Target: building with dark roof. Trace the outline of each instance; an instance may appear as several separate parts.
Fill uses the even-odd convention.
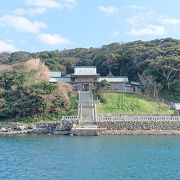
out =
[[[62,78],[61,73],[56,72],[52,72],[48,81],[54,83],[63,82],[72,84],[75,91],[88,91],[94,89],[98,84],[99,83],[105,80],[106,81],[112,84],[112,88],[114,91],[121,92],[138,92],[142,91],[142,87],[139,83],[135,82],[129,82],[128,77],[114,76],[113,76],[111,72],[108,76],[103,77],[98,74],[95,66],[78,66],[74,68],[74,72],[72,75],[63,77]]]

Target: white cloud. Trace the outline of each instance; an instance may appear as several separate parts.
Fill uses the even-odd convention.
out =
[[[142,6],[134,5],[130,5],[126,7],[136,10],[141,10],[139,11],[146,9]]]
[[[116,31],[115,31],[110,35],[113,37],[119,37],[120,33],[118,30]]]
[[[56,8],[61,9],[66,8],[70,9],[74,8],[75,4],[76,6],[76,1],[74,0],[63,0],[60,2],[59,2],[56,0],[25,0],[26,3],[34,6],[48,9],[49,8]]]
[[[162,24],[165,25],[180,25],[180,19],[166,18],[162,18],[158,21]]]
[[[61,36],[58,34],[39,34],[38,39],[45,43],[49,45],[53,45],[51,46],[56,45],[61,45],[69,43],[69,39],[67,38],[65,38]]]
[[[0,52],[14,52],[19,50],[10,42],[0,40]]]
[[[25,0],[26,3],[32,5],[39,7],[48,8],[62,8],[61,4],[55,0]]]
[[[76,5],[76,1],[74,0],[64,0],[62,4],[63,4],[63,6],[69,9],[73,9]]]
[[[100,11],[106,14],[111,15],[116,13],[120,10],[116,7],[114,6],[109,6],[107,7],[103,6],[99,6],[98,9]]]
[[[127,34],[135,36],[150,35],[162,35],[166,33],[166,29],[162,26],[153,25],[149,25],[143,28],[132,28],[129,32],[128,30]]]
[[[42,14],[46,12],[46,8],[38,7],[40,8],[32,8],[26,9],[20,8],[16,9],[13,13],[17,15],[23,16],[26,15],[33,16],[37,14]]]
[[[34,33],[38,33],[41,29],[46,27],[46,24],[44,22],[36,21],[31,21],[25,18],[26,17],[11,15],[6,15],[1,17],[0,18],[0,25],[11,28],[15,29],[22,32]]]
[[[66,8],[71,10],[72,9],[76,6],[76,1],[74,0],[63,0],[62,2],[58,2],[55,0],[25,0],[26,3],[30,5],[34,6],[36,7],[24,9],[25,8],[18,8],[14,11],[11,12],[11,13],[16,15],[23,16],[27,15],[32,16],[45,13],[48,9],[49,8],[53,8],[64,9]]]
[[[138,16],[134,16],[132,17],[127,19],[127,22],[132,25],[134,25],[139,23],[144,19],[142,17]]]

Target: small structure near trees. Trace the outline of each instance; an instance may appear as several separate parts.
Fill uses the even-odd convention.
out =
[[[174,115],[176,116],[180,116],[180,103],[174,103],[172,106],[172,107],[174,110]]]

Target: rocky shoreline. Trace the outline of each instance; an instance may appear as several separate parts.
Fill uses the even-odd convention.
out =
[[[0,135],[5,135],[22,134],[58,134],[63,135],[67,134],[67,131],[64,129],[62,129],[62,125],[59,123],[43,123],[41,124],[32,124],[28,125],[20,124],[10,124],[0,125]]]
[[[178,120],[177,125],[174,121],[172,124],[174,125],[170,128],[170,127],[167,122],[163,123],[169,126],[166,130],[164,126],[163,127],[160,128],[156,126],[156,128],[152,129],[152,122],[150,123],[151,125],[151,129],[148,128],[146,122],[146,126],[140,126],[138,121],[138,126],[134,126],[134,128],[133,129],[131,124],[127,127],[132,127],[128,129],[126,126],[128,125],[126,125],[115,129],[106,127],[107,123],[107,122],[101,123],[101,127],[99,123],[97,129],[95,129],[83,130],[83,133],[81,133],[82,129],[78,131],[77,129],[75,134],[72,130],[73,125],[71,122],[51,123],[33,124],[29,125],[17,124],[10,124],[0,125],[0,135],[13,135],[32,134],[36,134],[57,135],[87,135],[88,137],[89,133],[91,136],[92,134],[96,136],[101,135],[180,135],[180,123]],[[114,123],[113,121],[113,126],[114,126],[118,127],[117,123],[119,124],[119,122]],[[162,126],[162,122],[159,124]],[[134,125],[134,122],[131,123]],[[127,123],[130,124],[130,122]]]

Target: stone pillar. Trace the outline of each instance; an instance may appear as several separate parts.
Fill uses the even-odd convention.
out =
[[[96,117],[97,119],[96,112],[96,103],[94,101],[94,119],[95,123],[97,120]]]
[[[79,121],[82,121],[82,104],[80,104],[80,117]]]
[[[80,120],[80,113],[81,115],[80,108],[80,103],[78,101],[78,117]]]
[[[94,122],[95,115],[94,117],[94,103],[93,100],[90,104],[92,113],[92,118]]]

